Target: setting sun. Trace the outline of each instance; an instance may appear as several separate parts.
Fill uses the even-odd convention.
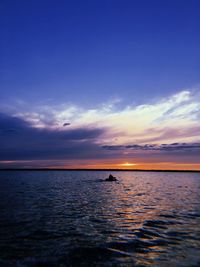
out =
[[[129,167],[137,165],[137,164],[127,162],[125,163],[120,164],[120,166],[127,167]]]

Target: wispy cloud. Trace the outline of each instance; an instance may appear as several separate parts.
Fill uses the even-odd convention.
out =
[[[117,105],[120,100],[116,99],[110,102],[105,103],[95,108],[89,109],[85,109],[72,104],[56,106],[45,106],[39,107],[33,112],[15,112],[15,116],[28,122],[34,127],[40,128],[57,129],[63,130],[63,127],[66,123],[70,124],[70,129],[74,129],[88,127],[106,128],[107,130],[99,141],[99,143],[120,145],[134,143],[171,142],[193,142],[199,139],[200,97],[197,91],[185,90],[178,93],[162,99],[151,101],[148,103],[141,105],[131,105],[119,109]]]
[[[134,159],[141,162],[186,162],[199,163],[200,147],[200,141],[199,134],[200,130],[199,121],[200,116],[199,94],[186,90],[178,93],[167,98],[161,99],[144,105],[132,106],[127,106],[123,108],[118,108],[118,100],[111,101],[93,109],[84,109],[75,105],[47,106],[38,107],[33,111],[16,110],[12,112],[5,111],[0,113],[0,159],[2,162],[32,160],[81,160],[107,160]]]

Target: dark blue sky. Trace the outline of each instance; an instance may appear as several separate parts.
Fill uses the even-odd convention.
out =
[[[1,40],[0,45],[0,79],[1,101],[8,103],[16,98],[29,102],[49,101],[53,103],[70,102],[86,107],[91,107],[115,97],[123,98],[126,103],[145,103],[146,99],[165,96],[185,88],[194,86],[200,82],[200,0],[137,0],[88,0],[82,1],[28,0],[1,0],[0,9]]]

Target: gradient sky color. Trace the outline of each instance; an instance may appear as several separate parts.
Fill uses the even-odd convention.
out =
[[[122,0],[83,0],[76,1],[34,0],[26,1],[2,0],[0,6],[0,168],[21,167],[56,167],[63,168],[83,167],[94,168],[113,167],[155,169],[200,169],[200,48],[200,2],[196,0]]]

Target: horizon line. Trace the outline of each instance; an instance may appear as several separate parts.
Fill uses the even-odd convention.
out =
[[[95,168],[97,169],[91,168],[0,168],[0,171],[116,171],[135,172],[133,171],[140,172],[200,172],[200,170],[187,170],[189,169],[183,170],[177,170],[171,169],[167,170],[161,169],[118,169],[114,168],[106,169],[101,169]]]

